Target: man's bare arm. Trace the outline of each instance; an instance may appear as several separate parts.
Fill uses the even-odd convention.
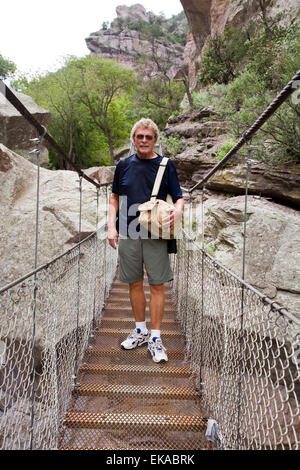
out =
[[[117,230],[116,227],[116,217],[119,207],[119,195],[112,193],[109,201],[108,220],[108,239],[110,246],[111,246],[115,249],[116,249],[118,242],[119,235]]]

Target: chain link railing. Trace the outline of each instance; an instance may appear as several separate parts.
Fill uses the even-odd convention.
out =
[[[44,449],[56,449],[61,426],[73,391],[76,386],[79,367],[90,337],[101,321],[101,313],[116,271],[117,259],[117,252],[108,248],[107,231],[107,213],[110,184],[100,184],[90,178],[70,160],[45,129],[35,119],[7,86],[0,79],[0,91],[38,131],[39,136],[31,141],[36,148],[29,153],[35,154],[37,163],[37,185],[35,229],[35,251],[34,270],[21,278],[0,289],[0,449],[11,450]],[[42,138],[47,140],[56,150],[78,173],[79,195],[78,234],[79,242],[71,249],[42,266],[38,267],[39,235],[41,227],[39,227],[40,165],[39,158]],[[83,178],[96,188],[96,206],[95,223],[96,231],[82,241],[81,238],[83,197],[85,193],[82,183]]]
[[[189,360],[201,398],[201,404],[204,415],[216,425],[213,440],[215,447],[226,449],[300,449],[300,382],[300,320],[245,282],[245,265],[247,245],[247,217],[248,177],[251,170],[252,153],[256,148],[248,143],[254,134],[293,92],[300,77],[300,70],[251,127],[243,135],[235,146],[202,180],[187,191],[190,199],[188,233],[184,231],[178,243],[178,253],[173,259],[174,276],[173,295],[177,305],[178,317],[186,337],[186,356]],[[205,184],[246,142],[248,151],[245,172],[245,195],[244,222],[241,230],[243,237],[242,273],[241,278],[221,265],[204,250],[204,200],[202,191],[201,216],[201,247],[194,240],[193,219],[191,197],[193,191],[200,186],[205,192]]]
[[[300,382],[300,320],[277,309],[261,294],[218,263],[185,234],[179,242],[178,253],[174,258],[174,273],[173,292],[177,302],[178,318],[186,335],[187,354],[201,397],[201,406],[205,416],[217,421],[221,436],[216,441],[221,448],[230,449],[299,449],[300,408],[299,403]]]
[[[0,449],[56,449],[59,430],[67,408],[76,379],[79,365],[93,330],[100,322],[102,309],[115,273],[116,263],[116,252],[107,249],[106,233],[100,229],[89,237],[61,256],[0,292],[0,312],[5,313],[0,320],[0,387],[1,393]]]

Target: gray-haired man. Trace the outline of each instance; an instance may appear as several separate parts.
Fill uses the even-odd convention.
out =
[[[134,125],[131,134],[131,139],[137,150],[136,154],[131,155],[125,159],[121,182],[119,182],[120,172],[120,163],[117,164],[110,201],[108,220],[108,241],[114,249],[119,241],[119,280],[129,283],[129,292],[132,309],[135,317],[136,327],[132,332],[121,344],[122,348],[129,349],[148,344],[148,349],[154,362],[166,362],[168,359],[166,351],[162,343],[160,332],[164,309],[164,283],[171,281],[173,277],[167,250],[167,240],[159,239],[152,239],[141,230],[137,222],[138,213],[137,209],[138,205],[150,200],[155,179],[162,157],[154,152],[154,147],[159,137],[159,132],[157,126],[152,120],[143,118]],[[182,217],[184,204],[176,170],[171,160],[168,161],[157,198],[166,201],[167,194],[171,194],[175,208],[170,214],[169,220],[163,221],[173,227],[175,219]],[[148,332],[145,320],[146,299],[143,286],[144,266],[147,273],[150,287],[150,305],[151,333]],[[117,231],[115,222],[121,198],[126,198],[127,204],[120,204],[120,227],[125,218],[123,233],[122,228]],[[126,213],[121,209],[127,207]]]

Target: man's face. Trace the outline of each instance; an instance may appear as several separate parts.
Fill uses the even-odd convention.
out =
[[[154,133],[152,129],[139,127],[137,129],[133,140],[139,156],[143,158],[151,157],[153,153],[153,149],[155,145],[156,142]]]

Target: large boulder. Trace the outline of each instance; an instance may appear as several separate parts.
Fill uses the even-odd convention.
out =
[[[300,213],[293,209],[251,195],[248,200],[247,209],[245,272],[245,281],[282,306],[300,319]],[[245,199],[242,195],[222,201],[211,199],[207,200],[204,205],[204,246],[218,262],[239,276],[242,277],[244,231],[244,219]],[[196,231],[199,237],[201,230],[201,211],[197,210],[198,220]]]
[[[125,18],[129,17],[134,21],[143,20],[141,21],[149,22],[150,16],[147,12],[143,5],[139,4],[135,4],[130,6],[122,5],[116,7],[116,11],[118,19],[119,18]]]
[[[7,147],[20,155],[25,156],[33,162],[35,162],[35,157],[30,157],[29,152],[34,147],[30,139],[36,138],[38,134],[36,130],[16,109],[0,92],[0,142]],[[14,93],[17,97],[39,123],[47,128],[48,128],[50,121],[50,112],[37,105],[31,97],[14,91]],[[40,158],[41,164],[48,164],[48,150],[45,144],[42,140]]]
[[[0,216],[2,220],[0,238],[0,254],[2,268],[0,274],[0,285],[2,286],[25,274],[34,268],[34,260],[36,213],[37,166],[0,144]],[[45,263],[74,245],[78,241],[79,223],[79,192],[78,173],[71,171],[58,170],[52,171],[41,167],[40,172],[39,231],[38,266]],[[95,230],[96,226],[96,187],[82,179],[83,194],[82,201],[82,213],[81,238]],[[104,192],[99,203],[105,204]],[[99,224],[105,215],[101,214]]]

